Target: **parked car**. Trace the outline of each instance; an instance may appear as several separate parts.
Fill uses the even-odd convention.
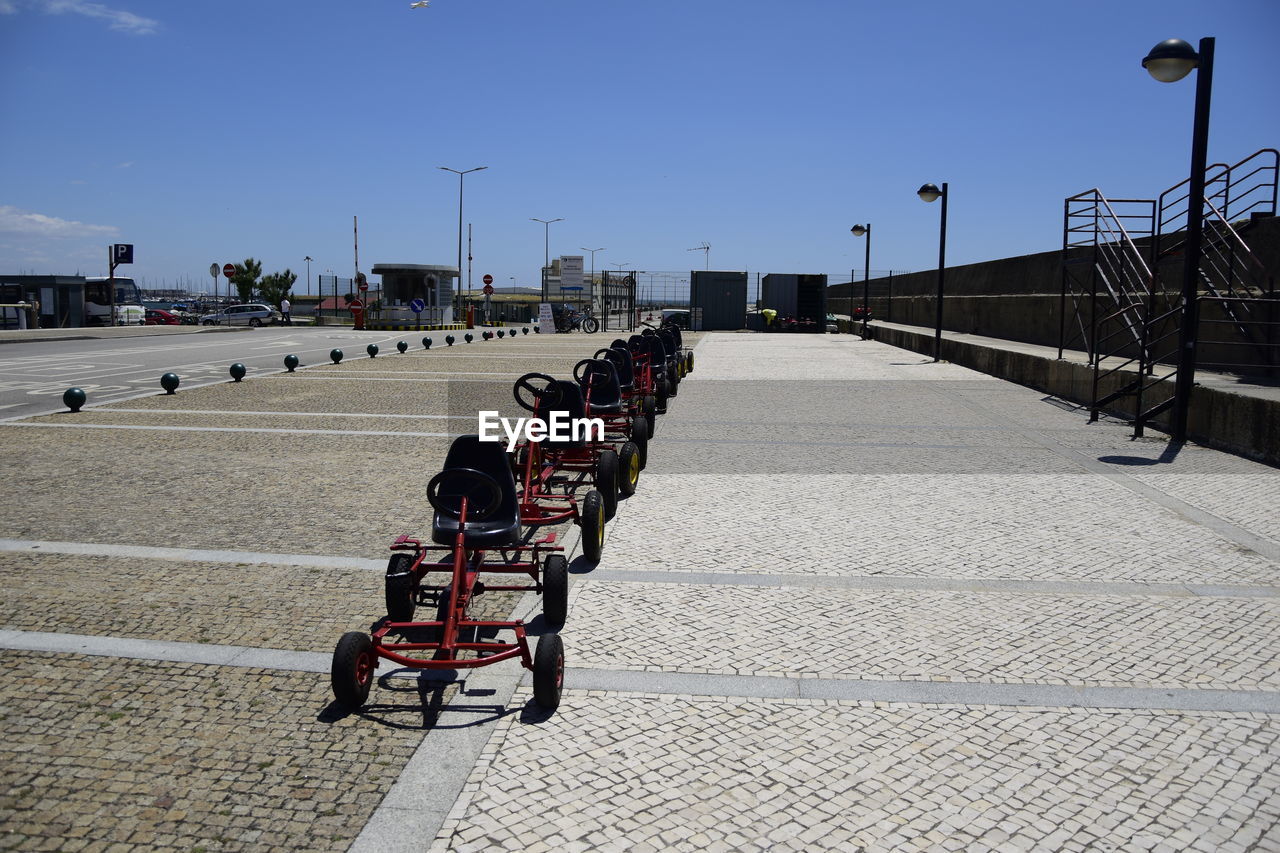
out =
[[[181,325],[181,319],[176,315],[166,310],[146,308],[144,323],[146,325]]]
[[[251,303],[228,306],[216,312],[201,316],[200,321],[202,325],[246,325],[256,327],[264,325],[275,325],[281,323],[282,315],[276,310],[267,305],[259,303]]]

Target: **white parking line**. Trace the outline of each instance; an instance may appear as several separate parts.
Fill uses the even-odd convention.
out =
[[[453,433],[402,431],[320,430],[312,429],[210,427],[171,425],[166,426],[69,423],[9,421],[0,423],[2,427],[59,428],[69,428],[115,430],[130,430],[172,432],[210,432],[255,433],[301,435],[325,435],[450,438],[458,435]]]

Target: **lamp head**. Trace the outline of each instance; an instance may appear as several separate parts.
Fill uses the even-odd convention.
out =
[[[865,235],[867,232],[867,228],[864,226],[860,224],[853,226],[850,230],[853,235],[859,237]]]
[[[1153,78],[1161,82],[1175,82],[1187,76],[1199,64],[1199,56],[1193,47],[1187,42],[1180,39],[1168,39],[1156,45],[1142,61],[1143,66]]]
[[[917,191],[917,195],[924,201],[930,203],[935,201],[942,196],[942,192],[934,183],[926,183]]]

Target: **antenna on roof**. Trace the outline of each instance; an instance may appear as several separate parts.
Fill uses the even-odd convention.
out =
[[[700,245],[700,246],[688,249],[687,251],[704,251],[704,268],[709,270],[709,257],[710,245],[704,241]]]

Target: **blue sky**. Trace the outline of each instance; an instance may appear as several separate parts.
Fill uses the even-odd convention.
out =
[[[1162,38],[1218,38],[1210,158],[1230,162],[1280,142],[1276,63],[1280,0],[1012,2],[676,0],[432,0],[429,9],[410,9],[409,0],[0,0],[0,272],[104,274],[109,242],[136,244],[135,277],[211,284],[208,265],[257,256],[267,271],[306,269],[352,274],[352,215],[360,216],[360,268],[387,262],[453,264],[456,258],[458,178],[437,168],[489,167],[465,179],[465,218],[474,228],[474,275],[492,274],[499,285],[536,283],[543,255],[543,219],[564,218],[550,226],[551,256],[599,247],[595,266],[684,271],[703,266],[703,254],[687,249],[709,242],[711,268],[834,273],[863,265],[863,242],[848,233],[853,223],[873,223],[873,269],[927,269],[936,265],[938,206],[920,203],[914,192],[925,181],[951,184],[947,261],[958,264],[1057,248],[1064,196],[1097,186],[1112,197],[1151,197],[1187,175],[1195,78],[1159,85],[1140,68],[1141,57]]]

